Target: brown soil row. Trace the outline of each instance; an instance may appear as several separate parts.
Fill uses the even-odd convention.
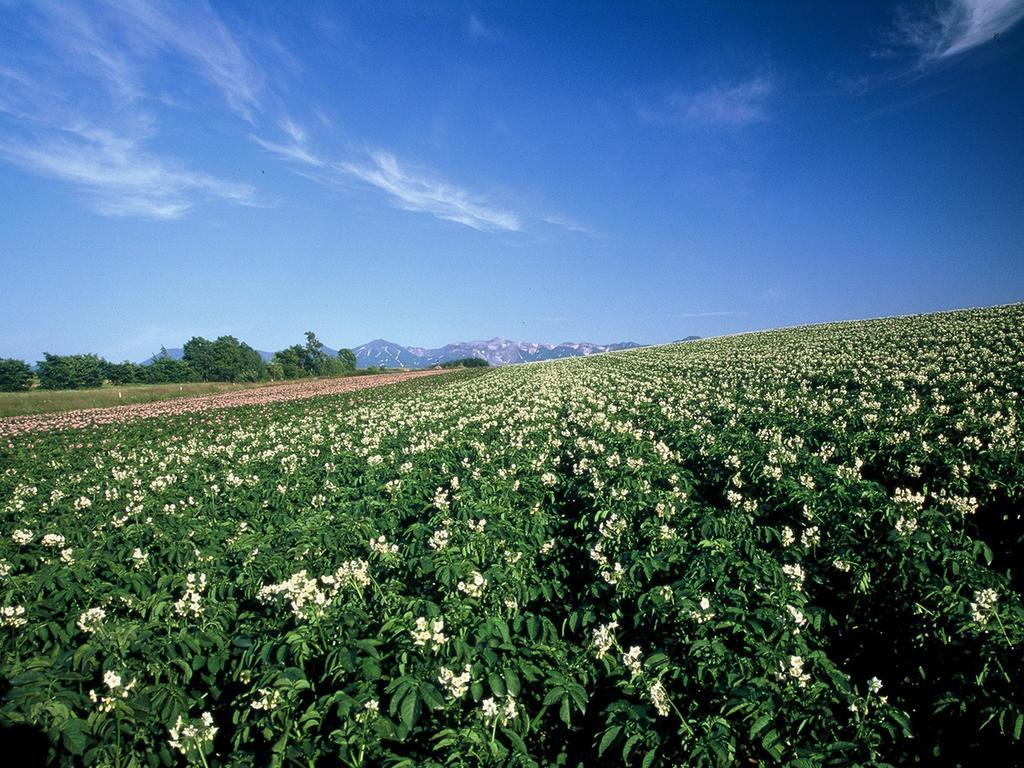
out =
[[[254,389],[219,394],[177,398],[164,401],[27,416],[12,417],[0,419],[0,437],[11,437],[32,432],[85,428],[101,425],[235,407],[289,401],[342,393],[366,388],[398,383],[409,379],[440,374],[446,371],[428,370],[403,373],[361,376],[291,382]]]

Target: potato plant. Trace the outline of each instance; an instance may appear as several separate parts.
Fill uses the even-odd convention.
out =
[[[840,766],[1022,764],[1024,715],[1024,613],[1022,609],[1024,306],[790,329],[446,377],[321,398],[18,436],[0,448],[0,662],[3,724],[42,734],[55,765],[352,766]]]

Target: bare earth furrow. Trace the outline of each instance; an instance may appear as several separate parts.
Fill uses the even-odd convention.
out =
[[[289,401],[343,393],[373,387],[399,383],[414,378],[436,375],[448,371],[429,370],[401,373],[292,382],[262,388],[210,395],[177,398],[158,402],[81,410],[0,419],[0,436],[9,437],[32,432],[73,429],[159,417],[180,415],[211,410]]]

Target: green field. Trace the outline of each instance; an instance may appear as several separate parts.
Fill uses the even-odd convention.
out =
[[[24,435],[0,450],[0,676],[0,720],[42,733],[56,765],[513,766],[745,766],[1020,765],[1024,746],[1024,611],[1021,606],[1024,481],[1024,306],[992,309],[781,330],[496,370],[481,376],[412,382],[307,401],[235,409],[72,432]]]
[[[201,382],[197,383],[137,384],[72,390],[52,390],[36,389],[25,392],[0,392],[0,417],[42,414],[92,408],[112,407],[121,405],[156,402],[181,397],[222,393],[269,386],[274,382]]]

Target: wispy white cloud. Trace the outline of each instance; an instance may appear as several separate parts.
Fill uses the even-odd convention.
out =
[[[768,100],[776,91],[775,79],[766,74],[756,74],[748,79],[740,81],[721,81],[701,90],[671,89],[653,104],[641,107],[638,111],[641,118],[655,123],[674,123],[695,126],[721,126],[742,127],[769,120]]]
[[[556,213],[554,214],[548,214],[541,217],[544,222],[561,228],[570,232],[587,235],[591,237],[601,237],[600,233],[595,230],[580,223],[568,216]]]
[[[911,50],[918,58],[921,66],[927,66],[961,54],[993,40],[1024,18],[1024,0],[942,0],[923,10],[902,9],[887,42],[897,47]]]
[[[40,35],[48,40],[61,57],[57,67],[68,67],[69,62],[74,62],[74,69],[91,76],[119,98],[131,100],[140,96],[140,85],[137,70],[123,46],[114,44],[112,38],[114,34],[107,19],[98,14],[88,14],[84,8],[71,3],[41,2],[34,5],[39,13],[38,28]]]
[[[159,53],[177,56],[220,91],[234,110],[249,117],[257,102],[259,76],[216,13],[204,2],[188,6],[189,12],[172,19],[169,6],[146,0],[107,1],[88,4],[40,1],[25,7],[18,20],[26,38],[38,40],[39,46],[16,53],[0,51],[0,158],[38,175],[56,179],[84,192],[92,208],[101,215],[170,219],[181,217],[201,201],[216,200],[251,206],[256,195],[250,185],[224,180],[150,148],[158,130],[153,104],[167,100],[146,92],[147,62]]]
[[[183,5],[166,3],[155,0],[108,0],[112,18],[124,25],[128,42],[138,50],[154,50],[176,54],[190,62],[197,73],[220,91],[230,107],[247,120],[252,121],[256,110],[260,107],[265,77],[259,65],[246,52],[241,41],[235,37],[214,9],[204,0]]]
[[[337,165],[341,170],[387,193],[397,206],[406,210],[425,212],[441,219],[459,223],[477,230],[495,230],[518,231],[522,227],[519,214],[490,205],[463,189],[430,177],[412,172],[406,168],[392,155],[386,152],[373,152],[368,165],[348,162]]]
[[[328,164],[314,155],[308,147],[304,130],[289,118],[281,120],[281,129],[287,136],[286,140],[278,143],[253,134],[250,135],[251,140],[266,150],[284,159],[297,162],[316,167],[322,167]]]
[[[224,181],[170,162],[146,151],[137,139],[86,126],[74,126],[42,138],[24,141],[0,138],[0,154],[12,162],[34,173],[67,182],[86,191],[94,209],[99,213],[110,216],[137,216],[156,219],[179,218],[191,208],[197,198],[226,200],[233,203],[252,204],[254,192],[251,186]]]
[[[499,37],[498,33],[488,25],[477,15],[471,12],[467,18],[466,27],[466,33],[472,38],[482,40],[494,40]]]
[[[383,191],[392,205],[483,231],[519,232],[524,224],[520,213],[443,179],[443,175],[411,167],[388,151],[356,152],[328,159],[316,149],[303,125],[288,114],[288,99],[268,61],[283,59],[283,69],[294,73],[302,67],[279,46],[258,45],[263,60],[250,53],[260,38],[259,30],[246,30],[244,20],[230,26],[206,0],[181,5],[167,0],[37,0],[18,16],[28,27],[25,39],[42,38],[46,49],[30,47],[33,62],[8,59],[0,48],[0,157],[34,173],[60,180],[85,191],[93,208],[104,215],[179,218],[201,201],[211,199],[254,205],[253,187],[221,179],[153,149],[168,110],[196,109],[154,77],[168,61],[194,77],[182,87],[205,83],[213,88],[230,110],[251,124],[247,132],[255,144],[292,164],[295,170],[322,183]],[[470,14],[469,33],[479,37],[494,37],[495,30]],[[586,228],[556,216],[548,221],[571,231],[584,232]]]
[[[253,140],[263,148],[287,160],[317,169],[317,173],[308,175],[311,179],[333,184],[353,179],[387,193],[392,203],[402,209],[430,214],[439,219],[455,222],[482,231],[520,231],[522,224],[521,216],[515,212],[494,205],[467,190],[439,179],[427,173],[412,171],[389,152],[376,151],[359,160],[329,161],[312,151],[308,144],[305,130],[287,118],[280,127],[287,136],[286,141],[276,142],[252,135]]]

